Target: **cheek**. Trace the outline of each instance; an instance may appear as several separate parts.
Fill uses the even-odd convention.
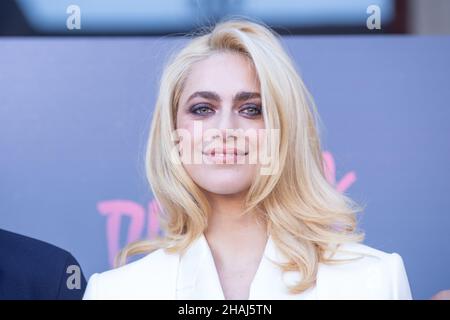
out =
[[[189,130],[190,127],[194,125],[192,124],[187,114],[184,112],[180,110],[178,110],[176,116],[176,121],[175,125],[177,129],[180,128],[184,129]]]
[[[198,124],[193,120],[186,117],[179,117],[177,120],[177,126],[179,141],[178,147],[178,151],[181,157],[181,161],[184,166],[192,165],[198,162],[199,157],[201,157],[203,148],[202,149],[203,144],[201,131],[199,131]]]
[[[250,156],[252,160],[250,162],[251,164],[255,164],[258,158],[259,153],[263,148],[265,144],[265,140],[266,134],[265,125],[263,120],[253,120],[252,122],[248,122],[246,127],[243,128],[247,134],[245,138],[248,145],[249,152],[251,152]]]

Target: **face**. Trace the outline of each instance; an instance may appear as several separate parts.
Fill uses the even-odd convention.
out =
[[[217,53],[193,65],[181,94],[177,111],[176,122],[176,128],[183,133],[181,147],[183,155],[187,155],[188,148],[191,156],[182,158],[184,168],[196,184],[204,190],[215,194],[230,195],[245,192],[250,186],[258,170],[258,165],[253,156],[259,147],[260,133],[264,127],[260,92],[260,87],[256,72],[246,56],[236,53]]]

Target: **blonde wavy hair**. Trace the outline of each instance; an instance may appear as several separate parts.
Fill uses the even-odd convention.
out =
[[[279,35],[262,23],[245,18],[229,18],[196,34],[182,50],[172,57],[164,69],[160,82],[159,93],[153,115],[145,157],[146,174],[153,194],[161,209],[161,227],[165,235],[154,240],[145,240],[130,244],[121,251],[116,258],[116,266],[122,266],[131,255],[148,253],[156,249],[163,248],[169,253],[181,253],[206,230],[211,209],[206,198],[181,165],[175,165],[171,159],[171,152],[175,145],[174,138],[175,122],[180,95],[192,65],[218,52],[235,52],[249,57],[259,77],[264,119],[266,129],[280,129],[279,158],[280,171],[272,175],[257,175],[247,194],[243,214],[258,211],[267,224],[267,231],[280,251],[288,258],[288,263],[279,265],[282,271],[298,271],[302,274],[301,281],[288,289],[292,294],[301,293],[315,284],[319,263],[333,264],[337,262],[331,258],[342,243],[363,241],[364,233],[357,230],[357,214],[362,208],[328,182],[325,177],[318,128],[320,120],[312,98],[295,68],[291,59],[280,43]],[[328,249],[332,254],[327,257]]]

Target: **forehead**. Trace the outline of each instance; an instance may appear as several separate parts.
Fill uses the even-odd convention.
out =
[[[182,100],[187,97],[190,93],[197,91],[213,91],[224,96],[233,94],[239,91],[246,91],[259,92],[259,82],[256,71],[249,58],[242,54],[236,53],[224,52],[222,53],[216,53],[205,59],[195,63],[191,68],[182,94]]]

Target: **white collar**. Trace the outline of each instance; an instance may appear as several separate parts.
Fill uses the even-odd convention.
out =
[[[203,234],[192,243],[180,260],[177,277],[177,299],[203,299],[224,300],[224,296],[220,281],[211,250],[204,234]],[[315,290],[311,288],[305,292],[299,295],[290,295],[287,290],[286,284],[291,284],[299,279],[299,272],[287,272],[283,274],[280,268],[271,261],[286,262],[288,261],[278,250],[271,236],[269,235],[261,260],[251,284],[249,292],[249,300],[256,299],[315,299]]]

